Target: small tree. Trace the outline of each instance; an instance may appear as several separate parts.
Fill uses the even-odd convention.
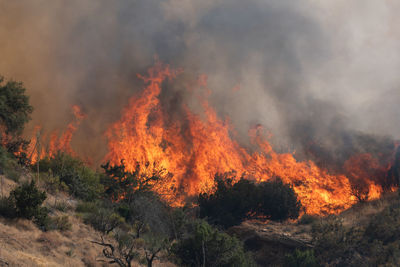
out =
[[[117,229],[114,236],[117,243],[117,245],[105,241],[102,235],[101,237],[101,241],[93,241],[91,242],[100,245],[104,247],[103,252],[104,257],[108,259],[110,264],[117,264],[121,267],[132,267],[132,261],[136,258],[138,258],[139,254],[137,251],[137,242],[136,238],[132,235],[124,231]]]
[[[6,134],[17,135],[21,134],[25,124],[30,120],[30,115],[34,109],[29,104],[29,97],[24,94],[26,90],[21,82],[9,81],[4,84],[4,78],[0,76],[0,124],[4,130]]]
[[[93,226],[93,228],[99,231],[103,234],[108,234],[115,229],[120,226],[124,223],[124,219],[118,214],[111,209],[109,208],[99,207],[91,213],[87,214],[84,219],[85,222],[88,223]]]
[[[161,179],[161,175],[164,170],[156,170],[155,168],[151,175],[147,175],[141,172],[141,169],[139,164],[136,165],[135,171],[131,172],[127,171],[124,164],[122,160],[120,165],[113,166],[108,162],[101,166],[105,172],[105,176],[102,181],[105,187],[105,193],[110,196],[113,200],[117,200],[124,199],[129,203],[133,198],[135,193],[138,192],[150,191],[154,185],[156,183]],[[148,167],[148,164],[145,165]]]

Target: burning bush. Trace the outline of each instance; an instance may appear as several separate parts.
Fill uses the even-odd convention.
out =
[[[239,224],[244,220],[252,218],[263,217],[273,220],[282,221],[290,218],[293,219],[298,217],[301,206],[294,191],[290,185],[285,184],[279,179],[274,180],[262,183],[257,185],[250,181],[242,178],[237,183],[233,183],[234,179],[221,175],[217,175],[215,179],[216,183],[216,191],[212,194],[203,193],[199,195],[200,217],[207,217],[209,222],[223,226],[228,227]]]

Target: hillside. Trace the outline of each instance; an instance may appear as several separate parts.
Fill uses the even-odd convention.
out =
[[[395,266],[398,262],[396,251],[397,240],[384,240],[385,236],[374,236],[374,240],[365,234],[366,231],[378,216],[388,220],[387,216],[399,224],[387,228],[387,235],[394,235],[391,231],[396,231],[400,226],[397,214],[385,213],[396,208],[399,202],[397,193],[390,193],[378,200],[360,203],[337,215],[333,215],[321,218],[305,216],[297,221],[277,222],[264,222],[253,220],[246,221],[239,225],[229,228],[226,232],[236,236],[243,241],[245,248],[253,253],[258,266],[302,266],[300,265],[287,265],[287,255],[292,254],[297,249],[304,251],[311,250],[315,251],[317,259],[322,266],[351,266],[355,264]],[[67,216],[72,228],[65,231],[56,230],[43,232],[31,221],[23,219],[11,219],[0,218],[0,266],[108,266],[102,253],[102,247],[90,241],[99,241],[100,233],[91,226],[84,223],[81,214],[75,211],[78,201],[67,194],[62,192],[55,194],[49,194],[44,204],[49,209],[52,216]],[[17,186],[16,182],[2,176],[2,196],[7,196],[11,190]],[[374,250],[379,242],[379,255],[371,253],[367,255],[358,250],[357,246],[363,249],[367,246]],[[153,266],[176,266],[164,260],[163,262],[154,261]],[[30,179],[29,175],[22,178],[21,182],[26,179]],[[321,240],[326,243],[321,248]],[[105,238],[112,243],[111,238]],[[326,261],[321,261],[321,255]]]
[[[47,198],[44,205],[50,209],[51,215],[56,216],[68,216],[68,219],[71,224],[71,229],[64,231],[42,231],[31,221],[24,219],[7,219],[0,217],[0,266],[89,266],[110,266],[106,261],[102,253],[102,247],[91,242],[100,240],[100,233],[82,221],[82,215],[74,211],[78,201],[64,193],[59,193],[55,195],[47,193]],[[7,196],[11,190],[17,186],[17,183],[3,176],[0,176],[2,180],[2,196]],[[157,263],[157,260],[152,266],[174,266],[173,264],[167,263]],[[32,178],[26,175],[20,182]]]

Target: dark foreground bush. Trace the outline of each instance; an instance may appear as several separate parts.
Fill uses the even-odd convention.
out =
[[[41,206],[46,198],[46,193],[39,190],[36,186],[33,180],[30,183],[26,182],[16,188],[10,192],[10,196],[8,198],[4,198],[4,197],[0,199],[0,215],[7,218],[24,218],[29,220],[33,220],[37,226],[43,230],[45,230],[49,222],[48,209]]]
[[[233,183],[233,179],[225,176],[218,175],[215,180],[216,182],[216,191],[212,194],[203,193],[199,195],[200,218],[207,218],[210,223],[220,225],[227,228],[228,227],[239,224],[246,219],[261,217],[273,220],[280,221],[288,219],[294,219],[298,217],[301,206],[293,189],[290,185],[285,184],[279,179],[262,183],[257,185],[250,181],[242,178],[237,183]]]
[[[15,206],[16,214],[17,216],[22,218],[31,219],[37,216],[40,209],[40,207],[46,198],[46,193],[39,190],[36,186],[33,180],[29,183],[24,183],[16,188],[10,192],[10,199],[14,202]]]
[[[314,255],[314,251],[312,250],[308,250],[302,251],[297,249],[291,254],[286,255],[285,260],[284,266],[287,267],[316,267],[320,266],[317,262],[317,261]]]
[[[1,197],[0,200],[0,216],[4,217],[5,218],[15,218],[16,216],[16,212],[14,202],[8,197]]]
[[[234,237],[232,237],[225,233],[220,232],[216,229],[212,228],[209,224],[203,221],[196,221],[189,230],[189,236],[175,243],[172,248],[172,252],[175,257],[175,261],[181,266],[216,266],[220,267],[227,266],[241,266],[245,267],[256,266],[250,255],[246,253],[240,241]]]

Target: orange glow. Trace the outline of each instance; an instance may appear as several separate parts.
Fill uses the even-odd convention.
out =
[[[51,157],[58,152],[64,152],[72,155],[76,155],[76,154],[71,147],[70,143],[72,139],[73,135],[76,131],[78,127],[86,115],[81,112],[80,106],[75,105],[70,108],[72,108],[72,112],[74,116],[74,121],[73,121],[67,125],[67,129],[59,135],[57,131],[52,132],[49,136],[46,134],[41,133],[41,127],[36,125],[33,136],[31,138],[29,146],[27,150],[27,154],[33,164],[39,159],[42,159],[46,157]]]
[[[216,112],[209,104],[205,98],[200,99],[204,114],[196,114],[187,106],[183,107],[184,113],[181,120],[172,120],[167,112],[163,108],[159,99],[163,82],[175,78],[179,71],[174,71],[168,66],[157,62],[154,67],[150,68],[146,77],[139,76],[145,82],[145,87],[141,94],[130,99],[128,105],[123,111],[121,119],[110,126],[107,132],[109,152],[105,158],[112,165],[117,165],[123,160],[128,171],[134,171],[138,162],[143,168],[143,172],[158,169],[166,170],[162,182],[156,185],[155,189],[168,200],[176,205],[182,204],[186,196],[197,196],[201,192],[209,192],[213,190],[214,183],[213,178],[216,173],[234,172],[238,174],[237,179],[242,175],[247,178],[259,182],[266,181],[274,177],[281,177],[283,181],[292,185],[308,214],[323,214],[336,213],[348,208],[356,202],[352,182],[361,179],[368,198],[372,199],[380,196],[382,189],[372,181],[374,180],[358,170],[347,170],[352,177],[331,174],[320,168],[312,161],[298,162],[292,153],[279,154],[275,152],[263,133],[261,125],[251,129],[249,134],[252,141],[260,149],[251,153],[230,137],[233,130],[227,119],[223,120],[217,116]],[[206,75],[201,75],[197,85],[209,94]],[[349,161],[345,167],[354,166],[355,157]],[[379,165],[373,165],[371,169],[379,169]],[[378,163],[369,158],[369,162]],[[361,161],[366,157],[362,154]]]

